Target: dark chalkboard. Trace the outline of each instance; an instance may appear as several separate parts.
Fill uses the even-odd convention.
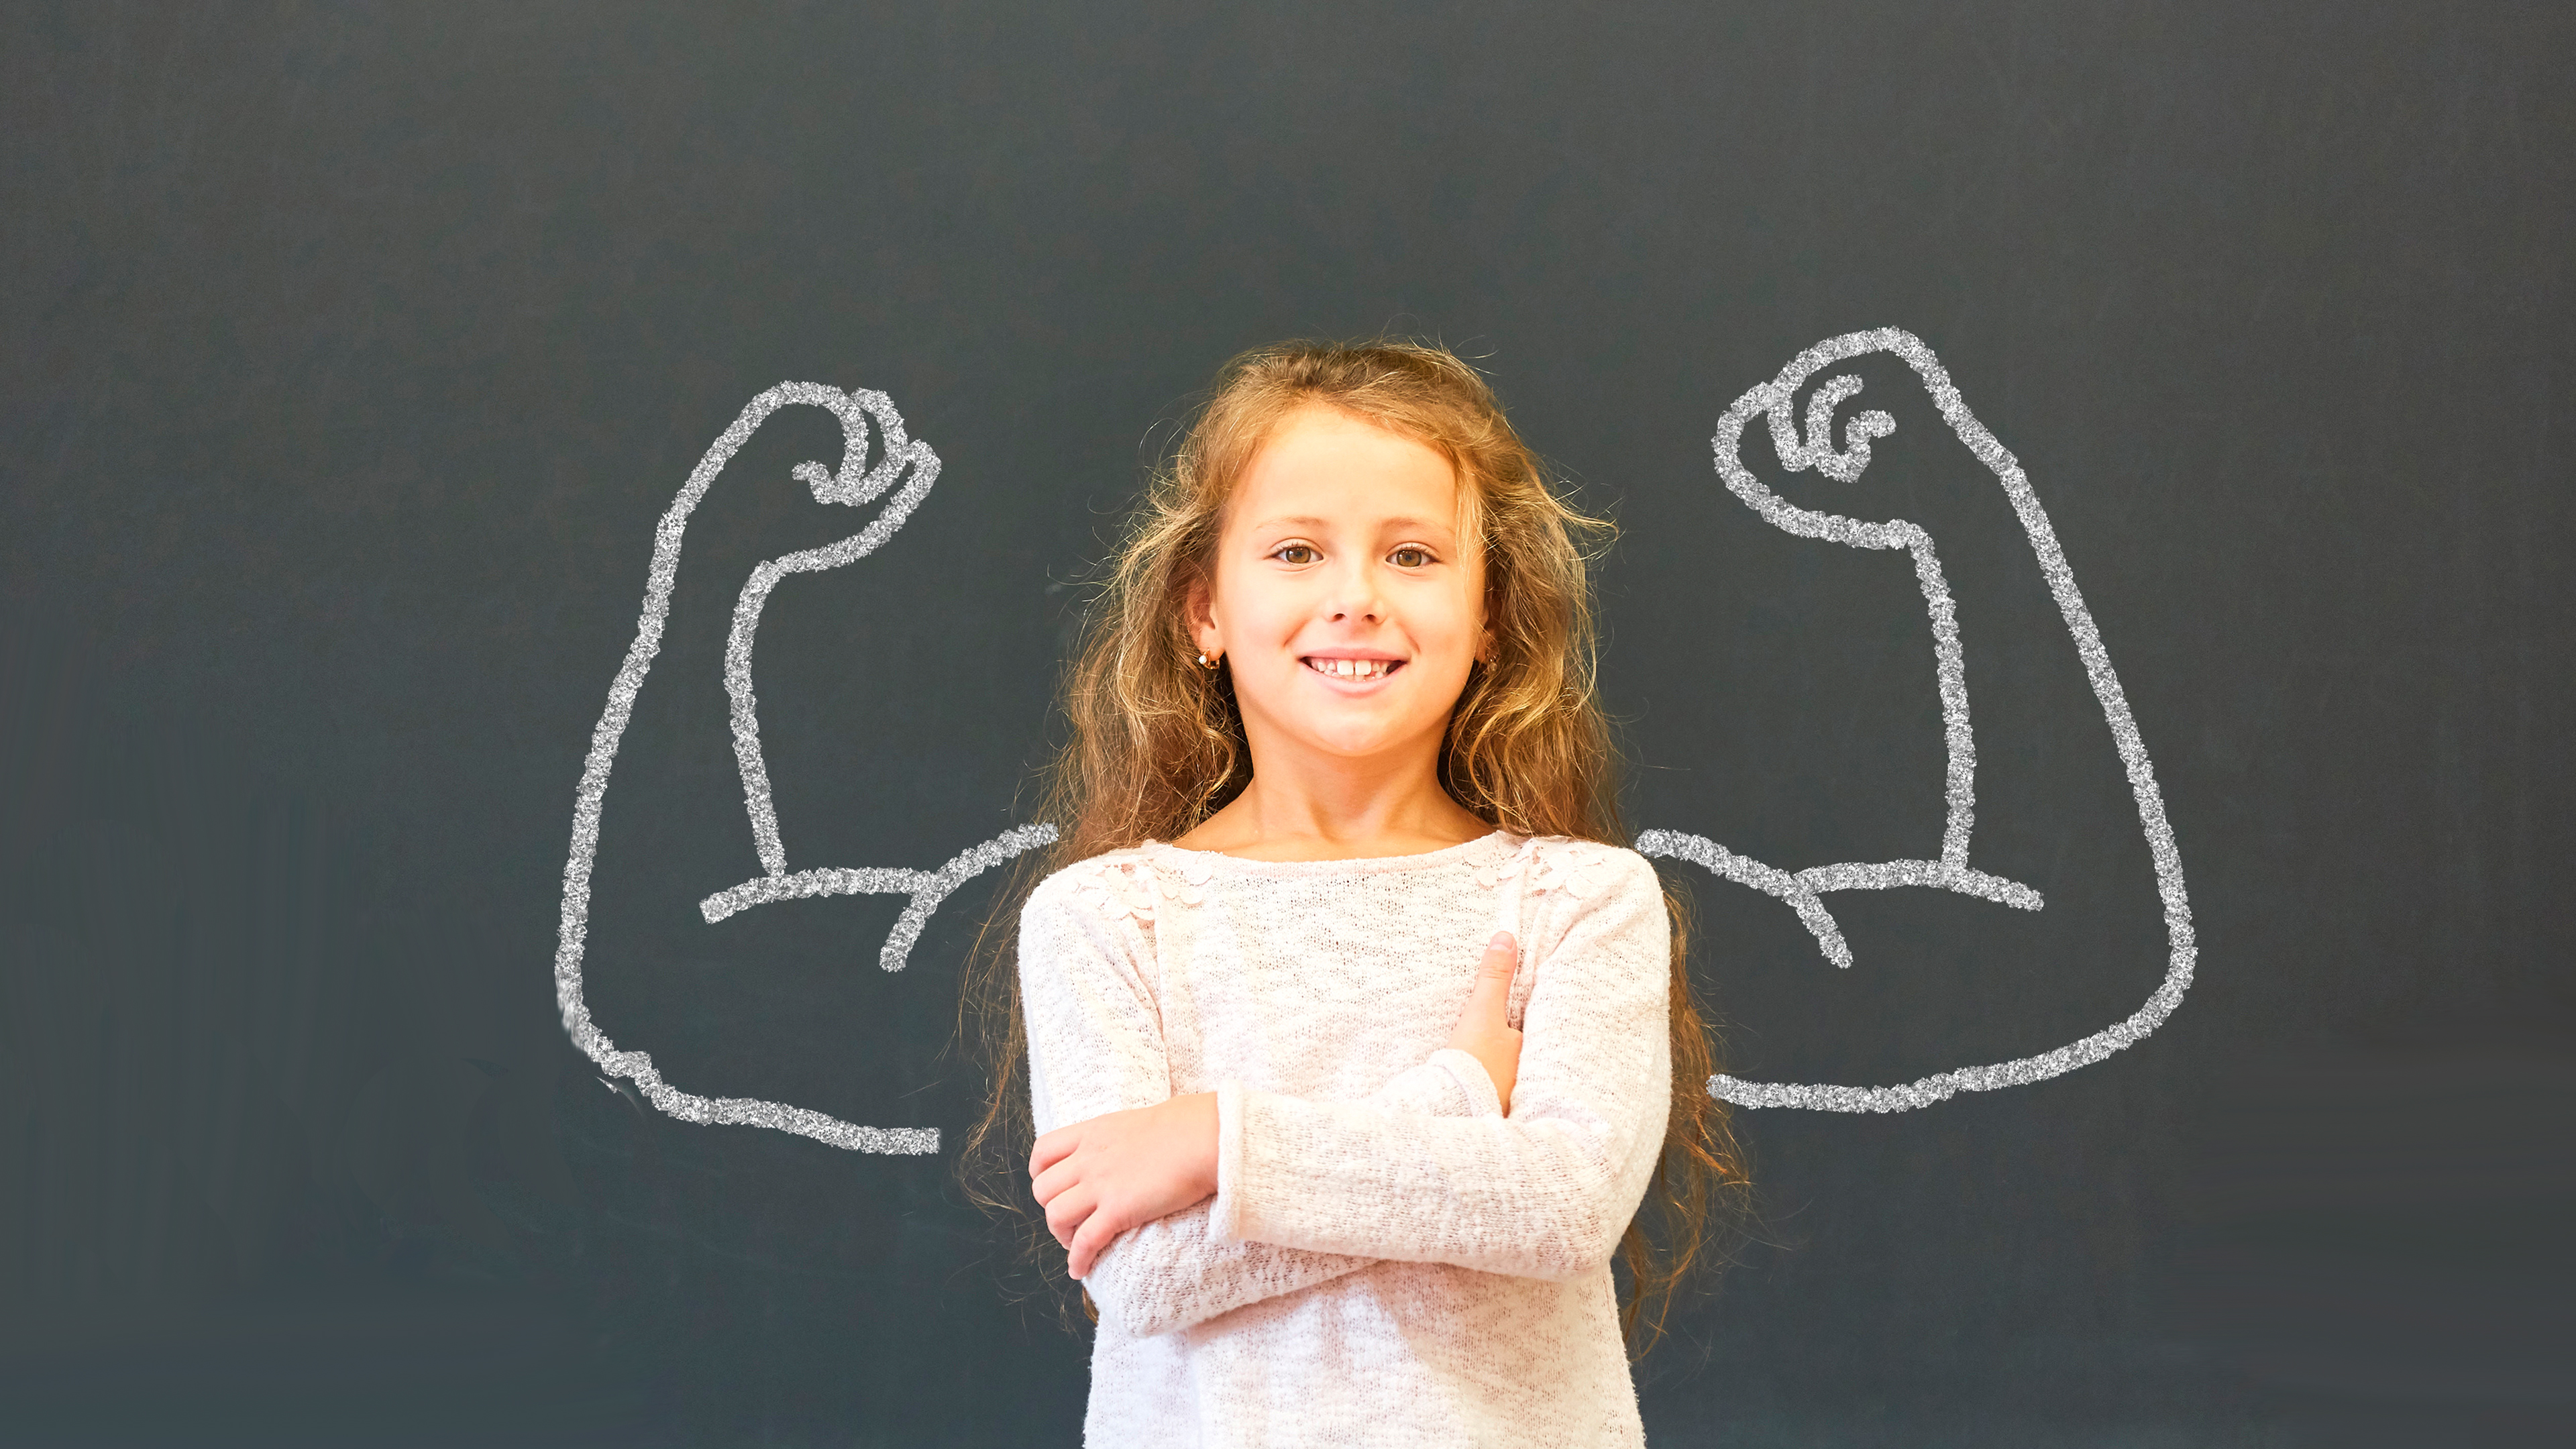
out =
[[[1654,1444],[2525,1444],[2576,1408],[2564,1299],[2576,1288],[2576,1026],[2570,453],[2576,26],[2563,6],[1919,5],[1740,7],[13,6],[0,27],[6,326],[0,616],[0,1437],[49,1444],[1021,1444],[1076,1442],[1088,1356],[953,1180],[982,1079],[951,1044],[966,949],[1031,814],[1053,680],[1118,517],[1219,361],[1283,336],[1419,335],[1473,358],[1578,498],[1623,528],[1597,572],[1634,826],[1698,903],[1698,959],[1759,1201],[1637,1377]],[[633,668],[663,520],[699,479],[646,673]],[[777,848],[766,859],[734,726],[752,696]]]

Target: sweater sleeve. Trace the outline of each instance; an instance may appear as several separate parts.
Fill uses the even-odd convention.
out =
[[[1146,942],[1131,920],[1088,907],[1054,881],[1034,893],[1021,918],[1019,969],[1030,1059],[1033,1116],[1038,1132],[1167,1100],[1173,1095],[1157,1005],[1140,966]],[[1311,1252],[1264,1242],[1220,1240],[1210,1231],[1210,1202],[1203,1202],[1120,1235],[1096,1259],[1084,1285],[1105,1319],[1130,1335],[1147,1336],[1186,1327],[1247,1304],[1348,1274],[1375,1260],[1369,1256]],[[1465,1052],[1444,1048],[1363,1099],[1373,1109],[1398,1117],[1499,1115],[1499,1096],[1481,1063]]]
[[[1553,914],[1561,925],[1537,965],[1522,1023],[1522,1054],[1509,1117],[1410,1117],[1370,1102],[1314,1102],[1225,1082],[1219,1088],[1219,1190],[1207,1206],[1215,1237],[1333,1253],[1451,1264],[1477,1270],[1556,1280],[1572,1279],[1607,1262],[1640,1203],[1661,1151],[1670,1110],[1669,925],[1654,869],[1631,851],[1599,850]]]

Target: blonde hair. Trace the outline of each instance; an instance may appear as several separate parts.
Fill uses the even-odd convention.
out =
[[[1491,660],[1474,667],[1455,707],[1437,767],[1444,790],[1482,820],[1518,835],[1558,835],[1625,846],[1616,811],[1617,762],[1596,692],[1593,614],[1580,537],[1607,537],[1609,526],[1561,502],[1482,377],[1445,348],[1382,338],[1358,344],[1288,342],[1246,351],[1228,362],[1131,520],[1062,688],[1069,734],[1046,779],[1043,814],[1061,833],[1044,857],[1026,857],[978,937],[961,1006],[961,1033],[972,1032],[991,1076],[986,1112],[968,1132],[960,1172],[971,1200],[1021,1221],[1024,1243],[1051,1274],[1062,1270],[1022,1178],[1032,1137],[1015,954],[1018,911],[1035,882],[1062,866],[1150,839],[1175,840],[1235,798],[1253,769],[1227,671],[1197,668],[1184,613],[1192,589],[1212,582],[1213,552],[1235,484],[1284,418],[1306,407],[1329,407],[1429,446],[1449,460],[1459,481],[1463,535],[1482,540]],[[1713,1209],[1747,1187],[1724,1107],[1705,1091],[1715,1057],[1686,969],[1687,899],[1667,885],[1672,924],[1671,986],[1672,1107],[1665,1145],[1646,1203],[1619,1246],[1634,1287],[1621,1320],[1639,1356],[1658,1338],[1673,1293],[1700,1260]]]

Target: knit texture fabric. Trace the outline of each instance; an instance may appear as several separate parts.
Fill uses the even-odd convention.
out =
[[[1041,883],[1022,914],[1019,960],[1038,1131],[1199,1091],[1219,1096],[1219,1189],[1213,1198],[1118,1237],[1084,1283],[1100,1311],[1084,1440],[1088,1446],[1640,1445],[1638,1404],[1619,1333],[1610,1261],[1658,1161],[1670,1109],[1669,924],[1655,871],[1635,852],[1588,842],[1497,834],[1425,855],[1346,861],[1263,863],[1154,843],[1077,862]],[[1525,1034],[1509,1117],[1478,1060],[1445,1046],[1494,931],[1510,930],[1522,946],[1508,1017]]]

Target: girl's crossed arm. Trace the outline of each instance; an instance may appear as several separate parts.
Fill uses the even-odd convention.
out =
[[[1219,1188],[1207,1211],[1215,1238],[1440,1264],[1564,1281],[1606,1264],[1639,1205],[1662,1149],[1671,1106],[1669,921],[1656,874],[1641,856],[1596,847],[1594,893],[1563,902],[1525,947],[1543,955],[1525,1011],[1518,1076],[1508,1117],[1406,1117],[1372,1104],[1313,1102],[1226,1082],[1219,1087]]]
[[[1022,917],[1021,974],[1038,1142],[1031,1161],[1036,1191],[1069,1247],[1072,1267],[1106,1317],[1134,1335],[1159,1334],[1365,1267],[1372,1256],[1310,1252],[1263,1242],[1221,1240],[1210,1232],[1210,1195],[1218,1190],[1216,1093],[1172,1097],[1157,1008],[1136,970],[1128,929],[1043,890]],[[1372,1108],[1401,1116],[1500,1116],[1497,1076],[1509,1091],[1508,1059],[1496,1037],[1519,1037],[1501,1026],[1500,1000],[1514,957],[1506,954],[1493,992],[1492,1029],[1476,1034],[1463,1027],[1452,1043],[1363,1099]],[[1111,1211],[1095,1214],[1104,1185],[1119,1197]],[[1073,1228],[1093,1218],[1090,1237],[1075,1242]],[[1068,1162],[1077,1145],[1089,1148],[1080,1165]]]

